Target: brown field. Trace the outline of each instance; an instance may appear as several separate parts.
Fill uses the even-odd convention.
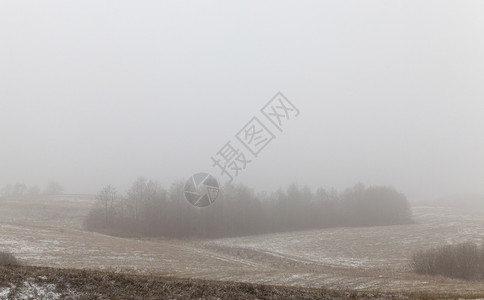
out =
[[[324,288],[311,288],[276,286],[223,281],[215,281],[156,276],[138,275],[100,271],[93,271],[39,267],[0,267],[0,299],[214,299],[305,299],[310,300],[323,299],[440,299],[447,295],[415,293],[396,293],[332,290]]]
[[[291,287],[318,288],[346,291],[391,293],[395,295],[414,293],[422,295],[426,294],[484,298],[484,282],[468,281],[415,274],[410,267],[410,255],[416,250],[445,243],[472,241],[482,244],[484,240],[484,211],[437,207],[413,207],[416,224],[382,227],[338,228],[209,240],[186,240],[121,238],[83,231],[80,222],[94,200],[89,197],[72,195],[45,199],[0,202],[0,250],[10,251],[26,265],[32,266],[101,271],[156,276],[170,276],[195,280],[212,280],[228,282],[240,282]],[[0,300],[3,293],[0,285]]]

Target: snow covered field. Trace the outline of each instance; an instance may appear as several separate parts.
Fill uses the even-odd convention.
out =
[[[325,287],[341,289],[401,291],[399,290],[452,292],[459,291],[471,293],[484,291],[484,282],[469,282],[448,278],[415,275],[410,268],[410,256],[416,250],[445,243],[467,241],[484,242],[484,211],[454,209],[439,207],[413,207],[416,224],[382,227],[338,228],[209,240],[131,239],[114,237],[83,231],[79,223],[89,208],[90,202],[67,201],[56,199],[56,201],[37,203],[0,203],[0,249],[12,252],[26,265],[67,268],[113,270],[122,272],[169,275],[184,277],[312,287]],[[0,295],[5,292],[5,288],[0,288]],[[27,290],[36,288],[30,285]]]

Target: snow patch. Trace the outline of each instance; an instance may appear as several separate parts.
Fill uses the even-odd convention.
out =
[[[55,284],[40,284],[32,283],[26,280],[21,287],[17,289],[14,295],[15,299],[38,299],[55,300],[61,298],[61,294],[55,292],[56,288]],[[10,288],[4,288],[0,289],[0,299],[7,299],[8,296],[11,290],[16,288],[14,285]]]

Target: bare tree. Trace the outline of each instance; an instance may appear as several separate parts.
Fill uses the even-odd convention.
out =
[[[113,218],[114,210],[114,205],[117,198],[117,193],[116,189],[112,186],[110,185],[106,185],[98,194],[98,199],[103,209],[104,213],[105,221],[105,225],[108,226],[111,222]]]
[[[130,200],[134,203],[134,208],[135,220],[137,224],[139,220],[139,211],[140,203],[144,200],[145,196],[145,192],[147,183],[145,178],[143,177],[139,177],[133,184],[131,188],[128,192],[128,196]]]
[[[44,194],[49,195],[57,195],[62,194],[63,190],[63,187],[58,183],[54,181],[50,182],[49,182],[45,189]]]
[[[28,188],[27,195],[33,197],[40,195],[41,191],[39,187],[37,186],[32,186]]]
[[[11,197],[13,188],[11,184],[8,184],[2,187],[1,195],[3,198],[7,198]]]
[[[27,186],[25,184],[21,183],[16,183],[13,187],[13,189],[12,196],[17,199],[22,198],[25,194],[27,190]]]

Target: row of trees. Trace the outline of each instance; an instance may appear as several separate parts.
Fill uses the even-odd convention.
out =
[[[256,194],[249,188],[243,185],[226,184],[215,203],[208,208],[195,208],[184,199],[183,190],[184,182],[176,182],[166,191],[157,182],[139,178],[133,184],[126,195],[119,194],[113,186],[106,186],[98,193],[98,201],[84,220],[86,229],[118,235],[132,235],[182,237],[222,237],[340,226],[363,226],[411,223],[411,212],[409,204],[404,196],[391,187],[365,187],[360,184],[341,193],[319,189],[314,194],[309,188],[292,185],[285,190],[279,190],[271,194]]]
[[[43,190],[37,186],[32,186],[28,187],[28,186],[22,183],[10,184],[4,185],[0,190],[0,198],[11,199],[19,199],[29,197],[34,197],[42,195],[55,195],[62,194],[63,188],[59,183],[55,182],[49,182]]]

